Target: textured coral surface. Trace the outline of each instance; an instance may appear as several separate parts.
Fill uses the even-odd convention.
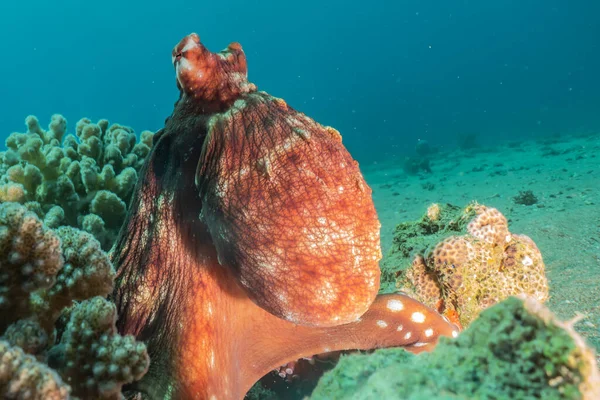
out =
[[[476,214],[466,227],[467,234],[459,236],[454,235],[447,237],[431,248],[415,255],[411,267],[399,272],[398,287],[403,290],[415,295],[417,299],[437,309],[452,320],[458,319],[463,326],[467,325],[477,316],[480,311],[512,295],[526,294],[540,301],[545,301],[548,297],[548,286],[541,254],[534,242],[528,236],[509,233],[507,219],[496,209],[478,205],[470,205]]]
[[[60,377],[57,373],[46,365],[36,360],[36,358],[23,352],[21,348],[17,346],[12,346],[7,341],[0,340],[0,396],[4,399],[56,400],[65,400],[69,398],[70,388]]]
[[[121,337],[116,330],[116,307],[102,298],[112,291],[115,273],[106,253],[102,250],[98,241],[90,234],[66,225],[54,230],[47,227],[35,212],[18,203],[0,202],[0,394],[2,398],[19,399],[66,399],[70,395],[85,399],[120,399],[122,385],[140,378],[147,370],[149,361],[144,344],[138,342],[131,336]]]
[[[57,113],[52,118],[47,130],[42,129],[36,117],[30,116],[26,118],[27,131],[23,133],[12,133],[6,140],[7,151],[0,152],[0,202],[18,202],[35,212],[51,229],[63,225],[78,227],[94,235],[101,243],[105,251],[112,244],[123,221],[137,179],[137,175],[150,149],[153,133],[148,131],[141,132],[140,142],[131,128],[115,124],[109,125],[108,120],[99,120],[96,124],[85,118],[78,121],[75,128],[75,135],[67,133],[67,120]]]

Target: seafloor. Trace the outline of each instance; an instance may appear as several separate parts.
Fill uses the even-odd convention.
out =
[[[467,151],[438,152],[430,155],[431,173],[406,174],[400,161],[374,164],[362,167],[366,179],[373,189],[373,195],[382,225],[381,235],[384,258],[392,243],[394,228],[399,222],[416,220],[424,214],[428,205],[435,202],[463,206],[472,201],[498,208],[507,218],[512,232],[528,235],[535,241],[543,255],[550,284],[550,298],[548,305],[562,319],[570,319],[581,313],[587,317],[577,324],[576,328],[596,350],[600,350],[600,134],[595,132],[511,143],[493,148],[474,148]],[[531,191],[538,201],[531,205],[518,204],[514,198],[524,191]]]

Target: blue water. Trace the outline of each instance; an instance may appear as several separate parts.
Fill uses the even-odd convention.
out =
[[[195,30],[212,51],[224,48],[230,41],[240,41],[247,53],[250,79],[260,87],[321,122],[339,128],[349,149],[358,160],[369,163],[411,152],[417,139],[451,147],[459,134],[478,134],[481,142],[493,143],[510,139],[600,128],[600,18],[600,2],[591,0],[445,1],[246,1],[130,1],[32,0],[25,2],[3,1],[0,7],[0,140],[15,130],[23,130],[23,117],[35,113],[46,126],[52,113],[63,113],[72,126],[80,117],[104,118],[134,127],[138,132],[144,129],[157,130],[170,113],[177,94],[169,51],[183,36]]]

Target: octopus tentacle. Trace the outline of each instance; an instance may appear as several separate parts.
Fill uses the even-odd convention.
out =
[[[288,361],[326,351],[401,346],[414,353],[433,348],[439,336],[456,334],[456,327],[433,310],[402,294],[378,296],[379,224],[369,189],[354,161],[343,146],[338,131],[322,126],[288,106],[284,101],[260,92],[246,80],[246,61],[240,45],[234,44],[220,54],[210,53],[193,33],[176,46],[172,55],[181,96],[161,132],[142,171],[127,219],[111,255],[119,269],[114,296],[119,312],[118,330],[146,341],[152,365],[144,378],[127,389],[132,398],[209,399],[239,399],[264,374]]]

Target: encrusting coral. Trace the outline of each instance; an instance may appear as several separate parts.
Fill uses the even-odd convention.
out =
[[[434,351],[417,357],[399,349],[381,349],[372,354],[356,354],[342,357],[338,365],[322,378],[310,399],[334,399],[364,400],[373,398],[406,400],[453,399],[457,400],[478,399],[496,399],[595,400],[600,398],[600,379],[593,351],[584,344],[583,340],[573,329],[572,322],[562,322],[556,319],[548,309],[534,299],[511,297],[486,310],[463,332],[456,339],[442,338]]]
[[[525,294],[543,302],[548,299],[548,286],[541,254],[534,242],[528,236],[509,233],[507,219],[496,209],[476,204],[468,206],[477,214],[467,226],[467,234],[458,236],[454,235],[446,238],[422,254],[417,253],[414,257],[411,267],[399,272],[398,287],[402,290],[414,295],[417,299],[434,308],[454,321],[459,321],[464,326],[468,325],[482,310],[512,295]]]
[[[27,133],[12,133],[6,140],[7,151],[0,152],[0,202],[17,202],[25,205],[40,216],[50,228],[66,225],[80,228],[94,235],[106,251],[112,244],[123,221],[137,179],[137,175],[151,147],[153,133],[148,131],[142,132],[139,143],[132,128],[116,124],[110,125],[106,119],[93,123],[87,119],[82,119],[76,124],[75,135],[65,134],[68,126],[65,118],[57,114],[52,116],[48,130],[42,130],[36,117],[30,116],[26,118]]]
[[[391,249],[384,259],[381,266],[381,284],[380,293],[390,293],[396,291],[396,279],[399,270],[404,270],[410,267],[414,256],[418,254],[424,254],[429,247],[433,246],[449,236],[464,233],[467,224],[476,214],[473,206],[462,208],[449,204],[442,204],[434,203],[428,207],[427,212],[419,220],[403,222],[397,225],[395,230]]]
[[[4,398],[67,399],[69,391],[74,398],[95,399],[119,399],[122,385],[140,378],[147,370],[149,361],[144,344],[138,342],[131,336],[121,337],[116,330],[116,306],[99,296],[106,296],[112,291],[115,272],[106,254],[92,235],[72,227],[63,226],[55,230],[46,227],[36,213],[16,202],[0,203],[0,394]],[[62,379],[47,366],[46,361],[58,370]],[[69,320],[65,327],[61,320]]]

